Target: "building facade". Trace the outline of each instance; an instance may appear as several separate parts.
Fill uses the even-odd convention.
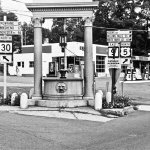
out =
[[[28,76],[32,76],[34,73],[34,46],[32,45],[24,45],[22,48],[22,53],[17,54],[13,54],[13,65],[9,66],[8,69],[8,73],[11,75]],[[58,43],[54,43],[50,44],[43,44],[42,47],[42,68],[43,76],[45,76],[49,73],[50,65],[51,61],[56,63],[56,72],[63,68],[64,64],[64,54],[61,50],[61,48]],[[84,63],[84,52],[85,48],[84,47],[84,43],[78,42],[68,42],[67,45],[66,49],[67,61],[67,66],[68,70],[74,68],[74,66],[79,66]],[[93,58],[94,72],[96,76],[104,76],[108,73],[107,62],[107,46],[93,44]]]

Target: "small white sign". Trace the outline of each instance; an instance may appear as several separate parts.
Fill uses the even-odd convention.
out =
[[[12,63],[12,55],[0,55],[0,62],[3,63]]]
[[[118,30],[114,31],[107,31],[107,42],[119,42],[117,43],[122,42],[131,42],[132,40],[132,31],[130,30]]]
[[[131,46],[131,42],[121,42],[121,46],[123,47],[127,47]]]
[[[5,26],[7,27],[3,26],[0,26],[0,30],[2,31],[5,30],[9,30],[7,31],[12,30],[20,30],[21,32],[21,27],[19,26]]]
[[[7,35],[21,35],[21,31],[17,30],[0,30],[0,34]]]
[[[1,34],[0,39],[0,41],[12,41],[12,36],[7,36],[3,35],[3,37]]]
[[[0,26],[21,26],[21,22],[15,21],[0,21]]]
[[[0,53],[12,53],[12,42],[0,42]]]
[[[131,42],[132,41],[132,37],[128,38],[107,38],[107,42],[119,42],[117,43],[122,42],[124,42],[122,41],[127,42]]]
[[[108,47],[108,57],[113,58],[113,57],[118,58],[119,56],[119,47]]]
[[[124,65],[129,65],[130,64],[130,60],[132,59],[128,58],[121,58],[121,64]]]
[[[108,61],[108,68],[121,68],[121,65],[119,57],[118,59],[115,59],[109,58]]]
[[[121,57],[131,57],[131,48],[129,47],[121,47],[120,54]]]
[[[119,43],[108,43],[109,48],[110,47],[114,47],[115,46],[119,47]]]
[[[107,31],[107,34],[132,34],[132,31],[130,30],[118,30],[114,31]]]

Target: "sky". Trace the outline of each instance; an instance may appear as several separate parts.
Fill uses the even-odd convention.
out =
[[[28,24],[31,23],[32,13],[28,11],[28,10],[25,5],[25,3],[39,2],[42,3],[47,2],[51,3],[64,2],[82,2],[80,1],[84,2],[87,1],[85,2],[90,2],[93,0],[0,0],[1,1],[1,5],[2,9],[8,12],[12,12],[16,14],[18,17],[19,21],[28,23]],[[45,19],[45,21],[43,25],[41,25],[45,28],[51,29],[52,23],[52,19]]]
[[[28,3],[29,1],[31,4],[32,0],[1,0],[1,6],[4,11],[10,12],[14,12],[17,16],[20,22],[21,20],[22,24],[23,22],[30,23],[31,23],[32,14],[26,7],[24,2]],[[42,26],[45,28],[51,29],[52,19],[46,19],[44,24]]]

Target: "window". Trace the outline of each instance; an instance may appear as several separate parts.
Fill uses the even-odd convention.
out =
[[[105,56],[96,56],[96,72],[105,72]]]
[[[29,61],[29,67],[31,67],[29,68],[34,67],[34,62],[33,61]]]
[[[17,66],[20,67],[24,68],[24,62],[17,62]]]
[[[22,68],[24,68],[24,62],[22,62]]]
[[[17,62],[17,66],[20,67],[21,66],[21,62]]]

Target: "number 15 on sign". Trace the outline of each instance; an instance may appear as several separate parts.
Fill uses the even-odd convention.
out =
[[[0,53],[12,53],[12,43],[10,42],[0,42]]]

